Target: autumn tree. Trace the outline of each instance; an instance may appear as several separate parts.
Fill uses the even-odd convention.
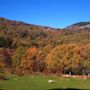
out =
[[[90,63],[89,55],[90,55],[88,50],[90,49],[86,49],[85,45],[83,51],[82,51],[81,47],[74,44],[67,44],[69,45],[64,45],[58,46],[53,49],[50,54],[48,54],[46,61],[47,68],[53,72],[58,72],[67,73],[72,72],[74,74],[79,74],[81,69],[84,67],[85,69],[87,65],[88,69],[89,68],[88,63]],[[88,48],[90,47],[89,45]],[[83,54],[84,52],[84,56]],[[86,52],[86,56],[85,54]]]
[[[81,66],[82,66],[81,70],[83,74],[87,74],[90,73],[90,43],[88,44],[82,45],[81,47],[81,51],[82,61]]]
[[[44,65],[44,57],[45,57],[43,52],[39,50],[36,48],[31,48],[29,49],[28,49],[26,53],[23,55],[21,63],[21,67],[25,70],[28,70],[29,72],[38,71],[43,71],[45,63]]]

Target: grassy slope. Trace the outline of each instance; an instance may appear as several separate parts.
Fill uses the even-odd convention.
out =
[[[80,79],[75,79],[71,78],[71,79],[64,78],[64,79],[59,77],[53,76],[38,76],[40,75],[35,76],[31,75],[32,76],[24,76],[20,77],[16,76],[10,76],[8,80],[0,80],[0,90],[89,90],[90,88],[90,79],[86,80]],[[49,78],[50,79],[56,80],[56,83],[48,83]]]

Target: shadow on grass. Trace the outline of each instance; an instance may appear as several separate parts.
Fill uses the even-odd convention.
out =
[[[66,89],[62,88],[57,88],[53,89],[47,89],[50,90],[90,90],[90,89],[83,89],[71,88],[64,88]]]

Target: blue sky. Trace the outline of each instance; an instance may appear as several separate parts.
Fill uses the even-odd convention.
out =
[[[0,0],[0,17],[4,17],[12,20],[16,20],[21,21],[32,24],[47,26],[49,26],[57,28],[62,28],[77,22],[86,21],[90,21],[90,0]]]

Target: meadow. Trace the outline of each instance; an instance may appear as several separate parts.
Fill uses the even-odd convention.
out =
[[[23,76],[9,75],[8,77],[7,75],[7,80],[0,80],[0,90],[90,90],[90,79],[85,79],[87,80],[76,78],[65,78],[53,75],[46,76],[42,75],[33,75]],[[55,80],[55,83],[48,83],[48,80]]]

